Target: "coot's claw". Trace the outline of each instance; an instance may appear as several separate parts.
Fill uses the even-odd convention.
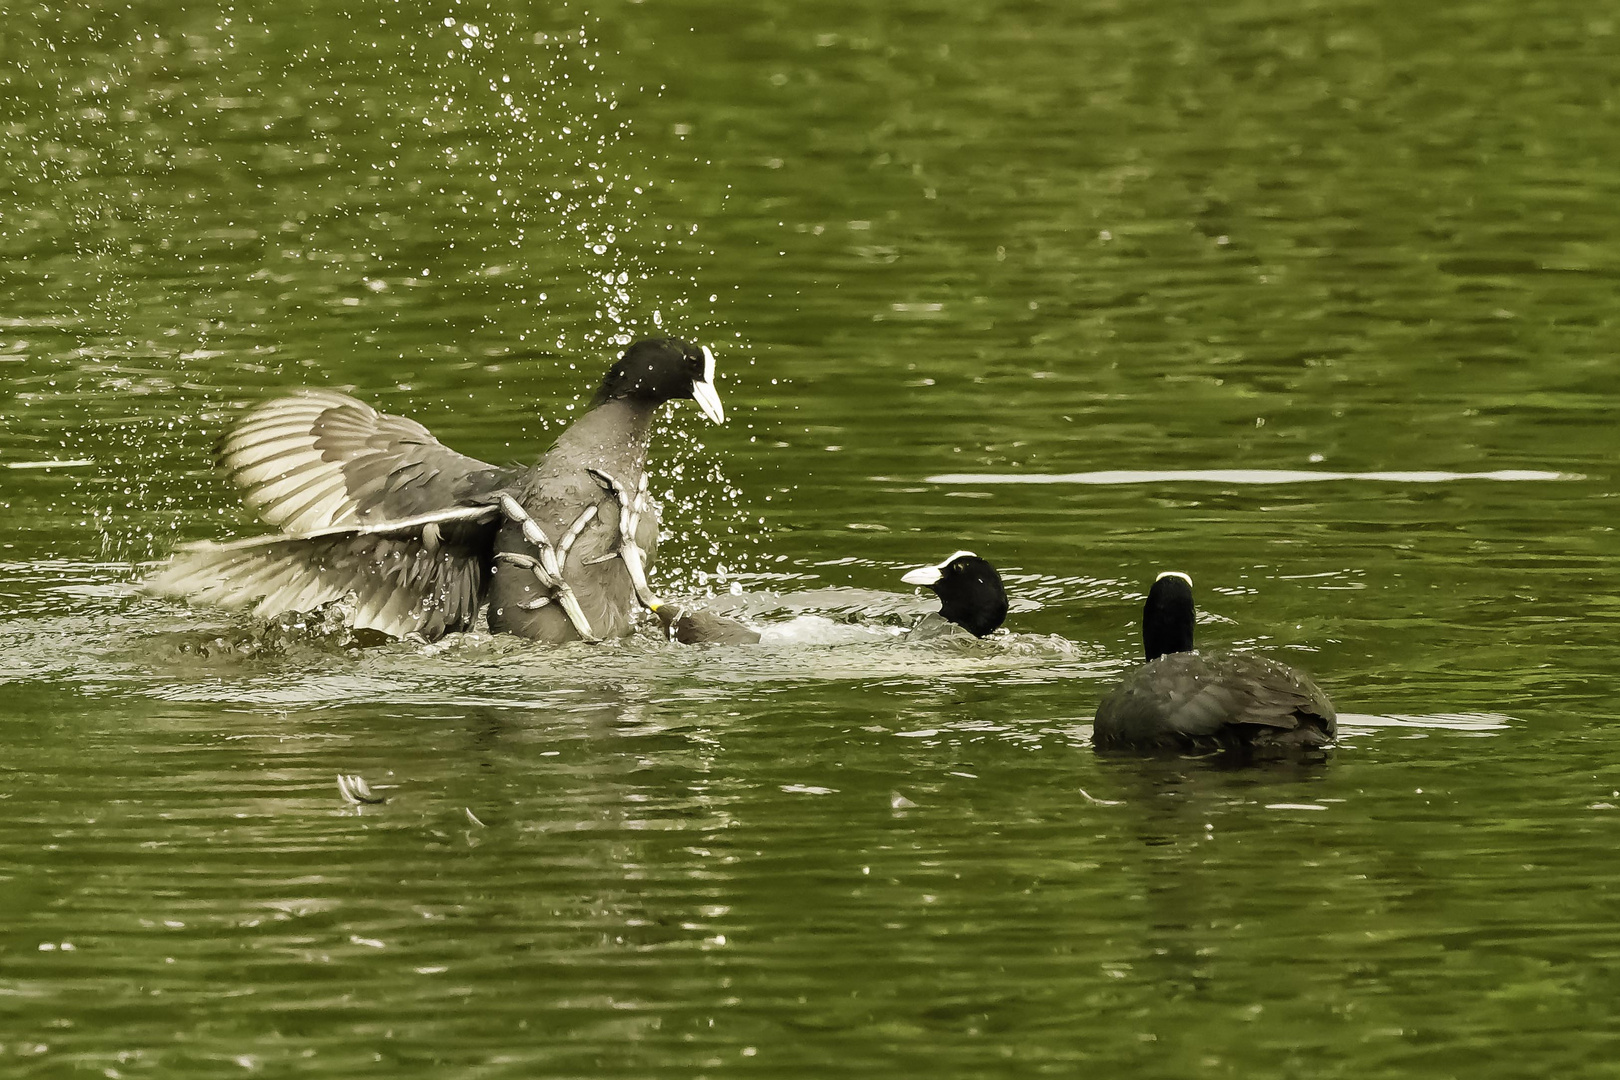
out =
[[[640,516],[645,508],[648,480],[644,473],[634,494],[614,477],[600,469],[591,468],[587,471],[615,498],[619,506],[619,542],[616,551],[591,561],[600,562],[616,557],[623,559],[629,574],[637,599],[647,610],[656,610],[659,602],[651,591],[646,575],[646,556],[636,539]]]
[[[523,569],[529,569],[544,582],[544,573],[541,561],[533,557],[513,552],[502,552],[496,554],[495,558]],[[551,596],[543,595],[533,600],[517,605],[523,610],[537,610],[548,605],[552,602]]]
[[[510,552],[498,552],[495,558],[530,570],[550,594],[525,605],[526,610],[535,610],[554,600],[560,605],[579,637],[586,641],[595,642],[600,640],[594,633],[571,587],[564,578],[562,567],[575,540],[597,513],[594,505],[582,512],[564,535],[559,545],[553,545],[542,529],[510,494],[503,493],[500,497],[500,507],[508,519],[520,525],[525,540],[536,549],[536,556]]]

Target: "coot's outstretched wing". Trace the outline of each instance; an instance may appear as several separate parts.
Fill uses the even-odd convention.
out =
[[[397,636],[415,632],[431,640],[447,632],[470,629],[486,594],[488,566],[500,514],[493,500],[520,475],[449,450],[416,421],[386,414],[343,394],[313,389],[268,402],[249,411],[222,442],[221,463],[245,490],[245,504],[282,533],[229,542],[190,544],[143,587],[151,594],[189,598],[232,608],[252,607],[259,616],[306,610],[352,595],[355,604],[354,625]]]
[[[515,482],[519,471],[498,468],[448,449],[418,422],[381,412],[356,399],[332,391],[306,390],[261,404],[248,412],[222,442],[221,463],[245,490],[244,503],[268,523],[295,535],[336,527],[398,521],[460,506]]]
[[[304,535],[277,534],[223,543],[204,542],[185,546],[167,566],[142,586],[148,593],[193,599],[230,608],[251,607],[260,616],[311,609],[350,596],[354,604],[353,625],[398,637],[414,632],[431,641],[446,633],[472,629],[486,592],[488,559],[499,512],[493,507],[468,507],[386,525],[342,526]]]
[[[1330,700],[1306,675],[1278,662],[1246,653],[1211,654],[1173,653],[1136,668],[1098,705],[1095,733],[1099,745],[1172,745],[1178,743],[1250,743],[1260,741],[1286,741],[1317,746],[1329,744],[1336,734],[1336,715]]]

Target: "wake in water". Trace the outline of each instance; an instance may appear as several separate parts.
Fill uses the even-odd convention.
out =
[[[123,564],[52,562],[1,567],[22,590],[0,637],[0,685],[55,684],[92,696],[137,694],[151,699],[251,709],[346,705],[576,708],[604,693],[712,703],[754,689],[773,694],[788,686],[839,683],[899,691],[902,712],[890,721],[892,736],[929,741],[990,736],[1033,744],[1053,741],[1078,747],[1090,743],[1090,706],[1104,685],[1134,660],[1062,636],[1001,631],[981,640],[964,634],[926,637],[911,632],[937,607],[932,597],[841,587],[752,592],[692,599],[707,610],[742,621],[762,634],[758,644],[686,646],[664,640],[656,619],[648,618],[636,635],[619,642],[546,647],[482,630],[448,637],[436,643],[385,639],[351,628],[340,605],[266,621],[190,608],[138,594]],[[981,714],[942,723],[938,710],[926,709],[927,723],[907,726],[905,696],[980,687],[999,689],[1076,686],[1057,693],[1075,705],[1062,716],[988,718]],[[1384,731],[1493,736],[1518,721],[1502,713],[1458,710],[1439,704],[1386,714],[1340,713],[1341,746]],[[1017,599],[1014,613],[1039,609],[1035,600]]]
[[[654,618],[624,641],[539,648],[523,640],[482,630],[449,636],[437,643],[388,639],[351,626],[341,601],[310,613],[263,620],[192,608],[140,595],[119,564],[52,564],[38,569],[37,593],[9,620],[0,646],[0,684],[56,682],[88,692],[138,693],[165,700],[260,706],[378,703],[545,704],[569,701],[593,689],[633,684],[700,700],[718,699],[740,686],[847,680],[877,686],[988,678],[1029,683],[1104,676],[1116,668],[1101,649],[1051,636],[1002,632],[983,640],[964,635],[914,639],[910,629],[935,607],[931,599],[863,589],[833,588],[726,596],[702,601],[712,610],[745,621],[762,634],[759,644],[686,647],[664,639]]]

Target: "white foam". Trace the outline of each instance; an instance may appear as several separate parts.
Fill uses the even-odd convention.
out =
[[[1500,731],[1517,722],[1517,718],[1506,714],[1490,712],[1441,712],[1418,714],[1399,713],[1385,714],[1341,713],[1337,716],[1341,728],[1411,728],[1482,732]]]

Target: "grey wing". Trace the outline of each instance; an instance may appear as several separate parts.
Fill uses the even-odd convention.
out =
[[[298,535],[336,527],[406,519],[465,504],[512,483],[518,475],[446,448],[421,423],[381,412],[358,400],[333,391],[307,390],[261,404],[248,412],[222,442],[221,463],[244,490],[244,503],[269,524]]]
[[[1241,692],[1234,704],[1236,712],[1232,722],[1289,730],[1296,728],[1311,717],[1319,720],[1330,735],[1336,729],[1336,715],[1331,702],[1309,677],[1286,664],[1264,657],[1246,653],[1217,653],[1209,657],[1209,663],[1217,678],[1237,685]]]
[[[1301,674],[1280,663],[1248,654],[1215,654],[1177,653],[1157,659],[1137,669],[1100,704],[1097,714],[1099,725],[1127,740],[1141,740],[1173,735],[1195,738],[1214,737],[1233,724],[1292,731],[1307,717],[1318,717],[1328,735],[1335,731],[1335,715],[1326,695]]]
[[[1165,659],[1183,660],[1179,676],[1170,687],[1165,712],[1171,726],[1178,732],[1195,737],[1213,735],[1228,725],[1243,724],[1286,730],[1299,727],[1302,711],[1309,712],[1312,704],[1296,673],[1285,665],[1249,654],[1179,654]]]
[[[1096,715],[1097,733],[1105,739],[1134,743],[1158,741],[1176,737],[1198,738],[1215,735],[1243,713],[1248,703],[1242,690],[1201,677],[1185,663],[1163,664],[1164,660],[1192,659],[1192,654],[1179,654],[1149,663],[1131,673],[1100,702]]]
[[[340,527],[297,536],[281,534],[223,543],[206,542],[185,546],[163,570],[142,585],[153,595],[185,597],[230,608],[251,608],[259,616],[307,610],[350,596],[356,604],[351,624],[397,637],[416,632],[429,640],[472,627],[485,595],[487,554],[494,532],[497,513],[493,508],[466,509],[387,526]]]

